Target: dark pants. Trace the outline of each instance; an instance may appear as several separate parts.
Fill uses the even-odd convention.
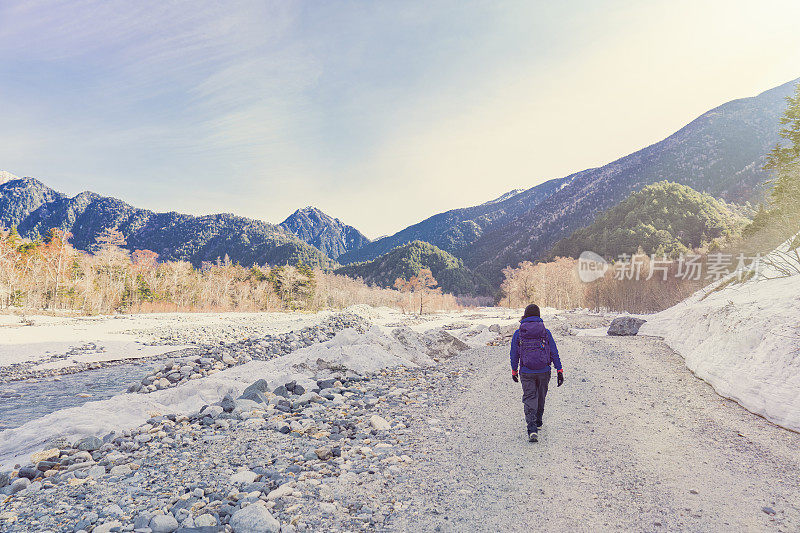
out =
[[[528,433],[537,432],[538,426],[542,425],[542,419],[549,382],[551,378],[551,371],[543,373],[519,373],[519,377],[522,384],[524,411]]]

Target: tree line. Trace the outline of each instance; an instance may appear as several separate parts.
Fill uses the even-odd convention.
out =
[[[424,293],[424,306],[419,305],[420,291],[387,289],[367,285],[364,281],[336,274],[301,263],[283,266],[255,265],[247,267],[231,262],[227,256],[214,262],[205,262],[198,268],[185,261],[158,261],[158,253],[148,250],[126,251],[124,236],[114,227],[96,236],[95,244],[89,252],[78,251],[70,243],[71,234],[57,229],[50,230],[42,239],[22,240],[15,228],[0,231],[0,308],[82,312],[88,314],[105,314],[118,312],[241,311],[317,310],[327,308],[342,308],[357,304],[391,307],[411,312],[458,308],[458,304],[452,295],[432,291]]]

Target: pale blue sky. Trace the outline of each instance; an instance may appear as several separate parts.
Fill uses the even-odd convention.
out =
[[[393,232],[442,210],[480,203],[513,188],[527,188],[545,180],[604,163],[663,138],[704,111],[733,98],[749,96],[800,76],[800,1],[626,1],[520,2],[502,1],[224,2],[3,0],[0,4],[0,169],[41,178],[51,186],[71,194],[87,189],[121,198],[139,207],[195,213],[230,212],[278,223],[298,206],[315,205],[372,236]]]

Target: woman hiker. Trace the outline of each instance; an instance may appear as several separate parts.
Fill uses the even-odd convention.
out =
[[[510,353],[513,382],[522,382],[524,411],[527,426],[528,440],[532,442],[538,442],[538,428],[542,426],[542,418],[548,386],[551,376],[551,363],[555,366],[557,373],[557,386],[561,386],[564,380],[563,371],[556,344],[550,331],[546,329],[540,315],[540,308],[532,303],[526,307],[519,329],[513,335]]]

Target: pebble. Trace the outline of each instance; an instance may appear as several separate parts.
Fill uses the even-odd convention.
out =
[[[57,448],[52,448],[44,450],[35,453],[31,455],[31,462],[34,464],[40,463],[38,462],[49,460],[58,457],[60,450]]]
[[[106,522],[96,527],[92,531],[92,533],[110,533],[112,529],[118,528],[122,528],[122,523],[115,520],[113,521]]]
[[[18,478],[13,481],[10,486],[10,494],[14,494],[23,490],[27,488],[31,483],[30,479],[22,477],[23,478]]]
[[[372,428],[378,431],[390,430],[391,426],[387,420],[382,417],[378,415],[372,415],[370,418],[370,424]]]
[[[87,472],[87,475],[96,479],[106,474],[106,469],[102,466],[97,465],[89,468]]]
[[[273,500],[277,499],[293,494],[294,490],[291,486],[287,483],[270,492],[267,496],[267,500]]]
[[[117,465],[112,467],[109,472],[111,476],[124,476],[129,475],[132,471],[129,465],[125,464],[123,465]]]

